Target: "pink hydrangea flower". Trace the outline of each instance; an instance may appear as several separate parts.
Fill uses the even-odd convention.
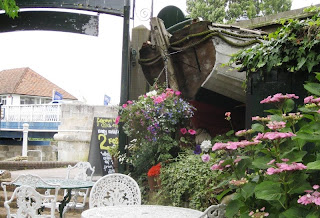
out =
[[[271,120],[271,116],[269,115],[266,117],[260,117],[258,116],[252,117],[252,121],[264,121],[262,122],[270,121]]]
[[[300,197],[297,202],[300,204],[305,205],[312,204],[312,203],[318,206],[320,205],[320,193],[318,191],[315,190],[318,189],[319,187],[319,185],[314,185],[313,188],[315,191],[311,190],[305,190],[305,192],[306,194]]]
[[[213,170],[222,170],[225,168],[221,165],[224,163],[224,160],[222,160],[217,164],[212,165],[210,169]]]
[[[243,140],[242,141],[236,142],[230,142],[232,141],[225,143],[215,143],[213,147],[212,146],[212,151],[219,150],[224,150],[222,149],[229,150],[235,150],[239,148],[243,148],[252,145],[256,145],[262,142],[258,140],[251,141]]]
[[[248,135],[254,132],[252,129],[243,129],[245,130],[240,130],[235,133],[235,135],[239,137]]]
[[[267,124],[265,125],[267,125],[269,129],[275,130],[284,128],[286,126],[286,122],[280,121],[281,122],[274,121],[272,121]]]
[[[255,140],[273,140],[278,139],[289,138],[297,135],[293,134],[295,133],[289,132],[285,133],[281,132],[268,132],[264,133],[258,133],[258,134],[255,138]]]
[[[271,161],[266,164],[269,165],[270,165],[274,163],[275,161],[275,159],[271,160]]]
[[[316,197],[315,197],[313,202],[315,202],[313,203],[319,206],[320,204],[320,198]]]
[[[125,108],[129,105],[126,104],[123,104],[122,107]]]
[[[294,94],[289,94],[283,95],[282,93],[278,93],[274,95],[273,97],[269,96],[261,101],[260,102],[261,104],[268,103],[278,103],[286,99],[298,99],[299,97]]]
[[[304,104],[312,103],[313,97],[314,96],[309,96],[305,98],[304,99]]]
[[[297,202],[300,204],[305,205],[311,204],[313,202],[314,198],[312,195],[308,194],[301,196],[298,200]]]
[[[127,101],[128,104],[132,104],[134,102],[130,100]]]
[[[269,175],[278,174],[285,171],[290,171],[303,170],[307,168],[304,164],[300,163],[292,162],[291,164],[283,163],[276,163],[276,167],[271,167],[267,169],[266,174]]]

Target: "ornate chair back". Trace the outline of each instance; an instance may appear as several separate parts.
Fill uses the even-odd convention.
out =
[[[78,162],[77,164],[73,166],[69,165],[67,169],[67,174],[66,178],[69,179],[79,180],[88,181],[92,181],[92,177],[95,171],[95,167],[93,165],[93,168],[89,162]],[[66,213],[70,208],[77,209],[84,209],[87,199],[87,197],[89,193],[89,189],[87,188],[85,189],[77,189],[72,191],[71,194],[71,199],[69,203],[67,204],[63,213]],[[67,195],[67,191],[65,189],[65,195]]]
[[[41,178],[41,177],[37,175],[27,174],[22,174],[17,177],[17,178],[10,182],[2,182],[1,185],[4,191],[4,198],[6,202],[8,199],[6,188],[9,185],[17,185],[15,186],[27,185],[35,188],[38,186],[52,186],[54,190],[55,188],[55,192],[54,196],[56,197],[58,196],[58,192],[60,188],[60,185],[58,184],[54,184],[48,183]]]
[[[38,210],[44,206],[44,204],[50,204],[50,217],[54,217],[55,207],[60,186],[59,184],[52,184],[45,181],[40,177],[36,175],[26,174],[28,175],[22,174],[17,177],[17,178],[10,182],[2,182],[1,185],[4,191],[4,195],[5,201],[4,206],[7,212],[7,217],[48,217],[48,215],[44,215],[42,216],[38,215]],[[55,195],[42,195],[36,191],[36,187],[47,187],[50,186],[55,190]],[[16,214],[11,214],[10,207],[10,203],[16,198],[18,209]],[[7,186],[12,185],[18,186],[14,191],[10,199],[8,200]]]
[[[120,205],[141,205],[141,196],[140,189],[136,181],[129,176],[123,174],[115,173],[113,174],[109,174],[101,178],[96,182],[91,190],[89,200],[89,208],[98,207]]]
[[[206,209],[203,213],[199,218],[225,218],[225,214],[226,206],[225,204],[219,204],[217,205],[212,205]]]
[[[78,162],[77,164],[73,166],[69,165],[67,169],[67,174],[66,178],[69,179],[71,178],[77,180],[82,180],[87,181],[85,180],[91,181],[92,179],[92,177],[95,171],[95,167],[92,167],[90,163],[88,162]],[[88,171],[89,175],[87,173]]]

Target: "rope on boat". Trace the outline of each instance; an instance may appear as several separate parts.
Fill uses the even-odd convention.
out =
[[[172,50],[177,51],[186,50],[197,45],[210,38],[214,36],[217,36],[223,40],[228,44],[237,47],[246,47],[253,44],[260,43],[260,44],[263,42],[257,39],[249,41],[242,43],[237,43],[232,41],[228,39],[220,33],[218,32],[214,32],[209,34],[200,40],[190,45],[189,45],[182,47],[171,47]]]
[[[216,36],[220,38],[226,42],[228,44],[237,47],[246,47],[250,45],[258,43],[262,44],[261,38],[262,40],[263,36],[246,35],[242,35],[234,33],[231,33],[227,31],[223,30],[209,30],[195,34],[191,34],[187,36],[182,39],[177,41],[170,44],[172,50],[177,51],[183,51],[196,46],[197,45],[212,37]],[[147,59],[140,59],[138,60],[139,64],[143,65],[148,66],[152,65],[161,59],[161,55],[157,55],[157,56]],[[240,43],[234,42],[226,38],[223,34],[241,38],[255,38],[254,40],[246,41],[248,42]],[[189,45],[182,47],[173,47],[173,45],[177,45],[182,43],[195,37],[204,36],[202,35],[207,35],[198,41]],[[168,54],[171,55],[177,53],[175,52]]]

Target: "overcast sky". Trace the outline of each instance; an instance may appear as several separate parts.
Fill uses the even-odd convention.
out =
[[[111,104],[118,104],[120,97],[120,89],[122,50],[122,31],[123,19],[120,17],[102,14],[100,14],[99,35],[98,37],[69,33],[46,31],[25,31],[5,33],[0,33],[1,48],[0,57],[0,70],[24,67],[28,67],[51,81],[75,96],[81,100],[84,98],[88,104],[98,105],[102,105],[104,94],[111,96]],[[149,21],[145,21],[144,15],[145,9],[150,9],[151,5],[151,0],[136,0],[136,11],[135,15],[134,26],[143,25],[148,26]],[[154,0],[154,17],[158,14],[161,9],[168,5],[174,5],[178,7],[183,11],[186,11],[185,0]],[[313,4],[320,4],[320,0],[293,0],[292,9],[304,7]]]

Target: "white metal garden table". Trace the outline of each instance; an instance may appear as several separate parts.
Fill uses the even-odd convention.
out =
[[[91,188],[94,184],[94,182],[90,181],[76,180],[72,179],[56,178],[51,178],[45,179],[44,177],[44,182],[55,184],[59,184],[61,189],[66,189],[67,193],[62,200],[59,205],[59,210],[60,218],[64,217],[63,216],[63,211],[65,206],[70,202],[72,189]],[[40,182],[36,184],[36,188],[43,189],[51,189],[54,187],[46,185],[42,182]],[[24,184],[17,182],[13,184],[17,186],[23,185],[27,185],[29,184]]]
[[[81,218],[170,218],[196,218],[201,216],[203,212],[187,208],[167,206],[155,205],[118,205],[120,206],[115,206],[97,207],[89,209],[81,213]]]

